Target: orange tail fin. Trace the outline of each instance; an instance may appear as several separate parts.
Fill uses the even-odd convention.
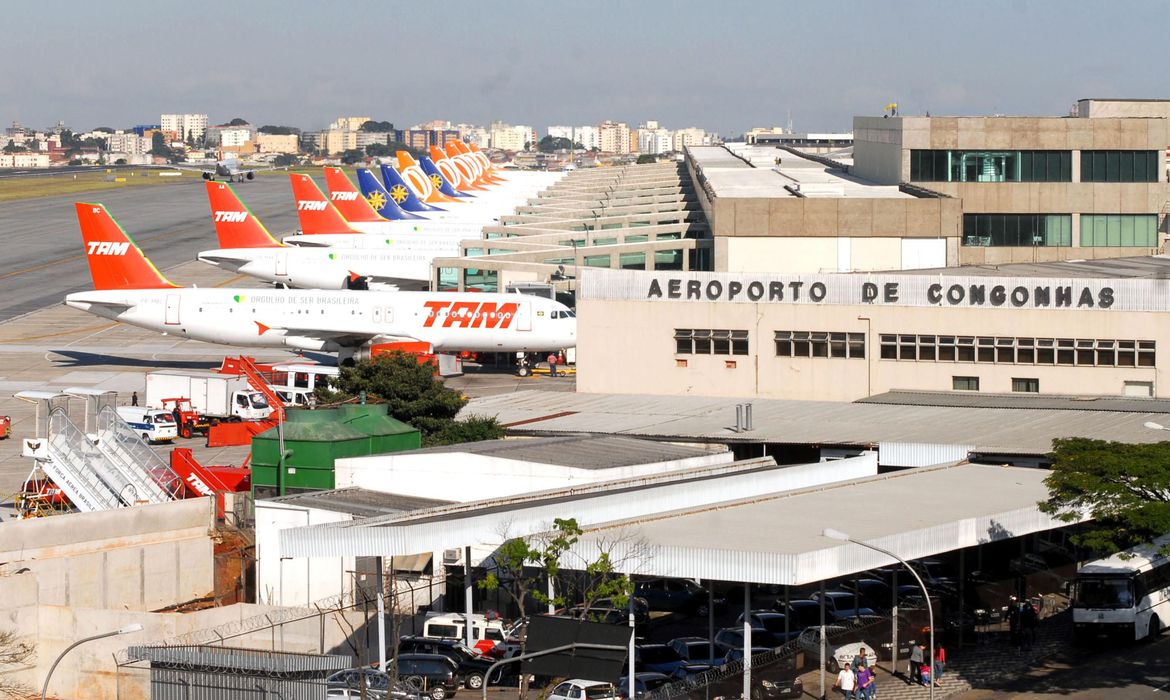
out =
[[[302,232],[307,235],[322,234],[360,233],[349,225],[345,219],[324,195],[314,181],[308,175],[289,173],[297,212]]]
[[[330,192],[330,200],[345,219],[350,222],[375,222],[387,220],[378,213],[361,194],[341,168],[325,166],[324,170],[327,186]]]
[[[95,290],[173,288],[177,287],[161,274],[101,204],[77,202],[75,206]]]
[[[247,248],[278,247],[283,245],[271,235],[256,217],[239,198],[229,184],[221,182],[207,181],[205,185],[212,214],[212,220],[221,248]]]
[[[473,162],[466,155],[462,153],[458,146],[462,142],[454,141],[449,141],[446,145],[447,154],[449,159],[456,164],[472,184],[472,189],[486,189],[486,185],[493,184],[485,176],[486,172],[477,161]]]

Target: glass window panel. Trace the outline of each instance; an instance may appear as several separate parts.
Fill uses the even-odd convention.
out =
[[[979,391],[979,377],[961,376],[954,376],[952,379],[952,386],[953,390],[970,391]]]
[[[1016,354],[1016,362],[1020,364],[1033,364],[1035,361],[1035,349],[1032,347],[1018,347]]]
[[[956,361],[957,355],[956,347],[952,345],[943,345],[938,347],[937,358],[940,361],[949,361],[951,362]]]
[[[1134,182],[1134,152],[1121,152],[1120,157],[1120,165],[1119,182]]]
[[[1106,153],[1106,182],[1116,182],[1120,181],[1120,153],[1116,151],[1110,151]]]
[[[1036,378],[1012,378],[1012,391],[1014,392],[1039,393],[1039,380]]]
[[[1130,247],[1135,246],[1134,231],[1134,217],[1130,216],[1120,216],[1120,245]]]

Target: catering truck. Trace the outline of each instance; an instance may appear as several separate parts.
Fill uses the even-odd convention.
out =
[[[192,372],[163,370],[146,373],[146,405],[152,407],[165,407],[169,409],[175,405],[174,399],[189,399],[191,409],[212,421],[235,420],[254,421],[266,419],[273,411],[264,395],[250,386],[247,378],[242,375],[230,375],[213,372]]]

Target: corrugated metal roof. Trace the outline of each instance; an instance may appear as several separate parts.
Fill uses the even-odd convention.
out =
[[[966,464],[899,472],[796,492],[782,493],[647,517],[615,521],[590,528],[573,549],[584,559],[594,558],[602,541],[614,561],[623,562],[622,570],[638,574],[795,585],[841,576],[893,563],[889,557],[857,545],[829,539],[821,533],[829,527],[913,559],[1065,525],[1039,512],[1036,504],[1047,497],[1046,470]]]
[[[706,446],[684,446],[658,441],[611,435],[587,435],[579,435],[520,439],[492,440],[443,446],[396,453],[395,457],[423,454],[450,453],[463,453],[492,456],[507,459],[585,469],[604,469],[643,464],[648,464],[700,457],[725,450]]]
[[[630,435],[682,441],[692,440],[817,445],[874,445],[885,442],[973,445],[976,451],[1039,456],[1050,452],[1053,438],[1082,437],[1133,443],[1152,443],[1166,440],[1166,433],[1145,428],[1143,422],[1166,420],[1162,412],[1134,413],[1093,410],[1021,409],[753,399],[754,431],[735,433],[735,406],[745,401],[741,398],[570,393],[553,393],[532,390],[475,399],[464,409],[467,413],[495,417],[502,423],[520,423],[509,430],[524,434],[592,433]]]
[[[1071,278],[1118,278],[1141,279],[1170,279],[1170,257],[1162,255],[1104,259],[1032,263],[1013,263],[997,265],[977,265],[909,270],[900,270],[897,274],[916,274],[950,276],[1036,277]]]
[[[348,513],[360,518],[390,515],[451,504],[451,501],[381,492],[357,487],[348,487],[339,489],[283,496],[260,501],[300,506],[335,512]]]

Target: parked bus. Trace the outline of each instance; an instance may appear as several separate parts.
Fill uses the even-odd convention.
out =
[[[1164,535],[1153,542],[1086,564],[1078,571],[1073,588],[1073,617],[1075,637],[1079,642],[1100,637],[1117,636],[1128,640],[1155,639],[1170,623],[1170,557],[1158,554],[1160,548],[1170,543],[1170,535]]]

